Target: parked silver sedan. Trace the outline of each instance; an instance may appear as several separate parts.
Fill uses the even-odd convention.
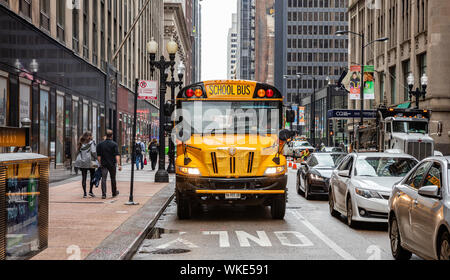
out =
[[[352,153],[342,160],[338,167],[334,170],[330,180],[329,201],[330,215],[335,216],[346,215],[348,226],[352,227],[358,222],[388,222],[388,200],[392,191],[393,185],[401,180],[419,162],[413,157],[406,154],[384,153]]]
[[[449,234],[450,230],[449,224],[450,216],[450,196],[449,189],[450,157],[432,157],[421,161],[404,179],[394,186],[392,194],[389,202],[389,234],[392,253],[395,259],[409,259],[412,253],[426,259],[434,259],[449,260],[450,252],[450,238]]]

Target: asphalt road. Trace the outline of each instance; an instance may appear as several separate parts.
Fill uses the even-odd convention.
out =
[[[163,214],[157,224],[154,233],[143,242],[132,259],[138,260],[295,260],[392,260],[387,229],[387,224],[364,224],[354,230],[346,225],[344,217],[334,219],[329,213],[327,197],[309,201],[297,194],[295,186],[295,171],[290,170],[288,185],[288,202],[286,215],[284,220],[271,220],[270,207],[208,207],[195,214],[191,220],[178,220],[176,213],[176,205],[173,201]],[[412,259],[419,259],[414,255]]]

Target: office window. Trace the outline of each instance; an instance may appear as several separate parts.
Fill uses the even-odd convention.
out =
[[[63,1],[56,1],[57,11],[56,9],[57,25],[57,37],[59,41],[64,42],[65,38],[64,39],[65,20],[65,2]]]
[[[410,61],[408,60],[402,63],[403,72],[403,76],[404,94],[404,101],[408,101],[409,99],[409,92],[407,80],[409,73],[411,73]]]
[[[32,11],[31,4],[31,0],[20,0],[19,5],[19,10],[22,15],[30,19],[31,19],[31,9]]]
[[[49,1],[51,0],[40,0],[40,27],[48,31],[50,30],[50,24],[49,9],[50,5]]]
[[[390,74],[390,78],[391,96],[391,103],[392,105],[396,104],[396,67],[391,67],[389,70]]]
[[[72,38],[73,36],[72,46],[73,50],[78,53],[79,51],[79,13],[78,9],[74,8],[72,12]]]
[[[83,11],[83,55],[87,60],[89,57],[89,53],[88,49],[89,43],[89,7],[90,1],[88,0],[84,0]]]

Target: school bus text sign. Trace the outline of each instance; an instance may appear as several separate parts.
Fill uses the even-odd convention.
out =
[[[204,83],[205,88],[208,98],[227,98],[232,97],[248,99],[252,99],[253,97],[256,86],[256,83],[252,82],[236,81],[217,81],[213,82]]]

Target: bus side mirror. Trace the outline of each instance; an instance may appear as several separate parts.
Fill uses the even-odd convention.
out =
[[[284,129],[279,132],[279,138],[280,140],[285,142],[289,140],[289,139],[293,137],[293,134],[295,134],[295,132],[285,129]]]

